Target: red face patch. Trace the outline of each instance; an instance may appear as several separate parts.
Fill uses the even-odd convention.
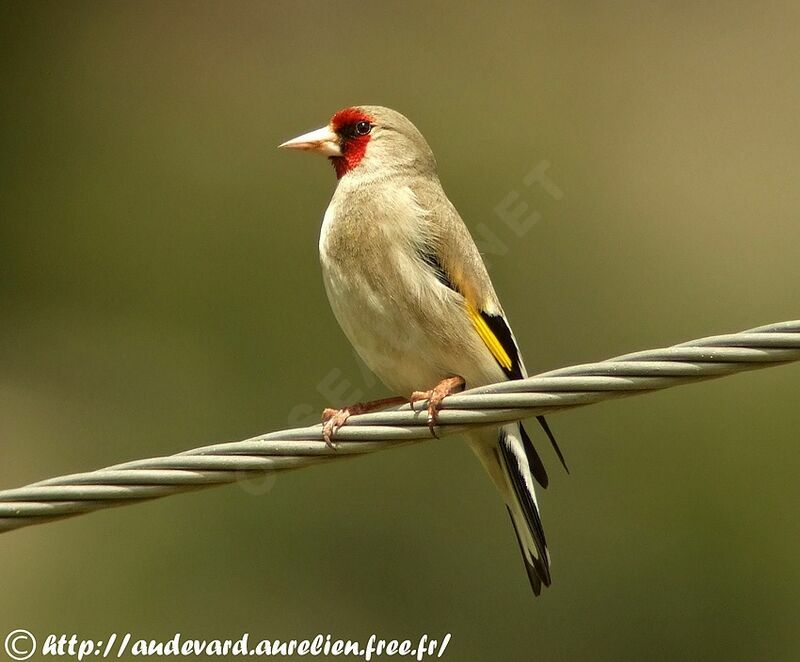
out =
[[[365,155],[366,149],[371,137],[373,119],[357,108],[346,108],[336,113],[331,120],[332,129],[340,138],[340,146],[343,156],[329,157],[335,169],[338,180],[359,164]]]

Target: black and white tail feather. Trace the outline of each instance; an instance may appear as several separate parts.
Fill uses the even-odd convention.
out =
[[[536,595],[540,594],[542,584],[549,586],[551,582],[550,573],[550,559],[534,486],[534,476],[544,488],[547,484],[547,477],[543,465],[524,428],[519,422],[499,429],[497,440],[497,445],[501,467],[507,484],[503,494],[506,499],[507,508],[513,524],[531,586]]]
[[[473,448],[494,480],[504,500],[514,528],[530,584],[535,595],[539,595],[543,586],[549,586],[551,582],[549,554],[536,496],[534,481],[546,488],[548,480],[543,463],[521,423],[510,423],[498,429],[486,429],[470,435]]]

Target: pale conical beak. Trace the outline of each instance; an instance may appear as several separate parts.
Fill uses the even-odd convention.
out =
[[[328,126],[316,130],[302,135],[280,144],[278,148],[294,149],[298,150],[315,152],[328,157],[342,156],[339,140],[339,136]]]

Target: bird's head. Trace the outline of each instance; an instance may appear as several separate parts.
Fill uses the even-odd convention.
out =
[[[278,147],[318,153],[329,158],[333,165],[338,179],[351,173],[387,175],[394,171],[410,168],[417,172],[435,171],[435,159],[425,139],[411,122],[401,114],[388,108],[377,106],[352,106],[336,112],[327,125],[283,143]]]

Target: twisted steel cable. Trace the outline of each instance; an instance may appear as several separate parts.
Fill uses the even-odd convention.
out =
[[[0,491],[0,532],[102,509],[175,494],[199,488],[235,482],[253,476],[303,467],[431,438],[424,402],[352,417],[336,434],[334,450],[323,443],[320,425],[273,432],[238,442],[215,444],[164,457],[136,460],[98,470],[51,478],[22,487]],[[739,333],[708,337],[669,347],[629,354],[603,361],[558,369],[521,380],[498,383],[474,389],[446,398],[439,416],[439,436],[455,434],[469,428],[525,418],[665,388],[681,384],[800,360],[800,320],[771,324]]]

